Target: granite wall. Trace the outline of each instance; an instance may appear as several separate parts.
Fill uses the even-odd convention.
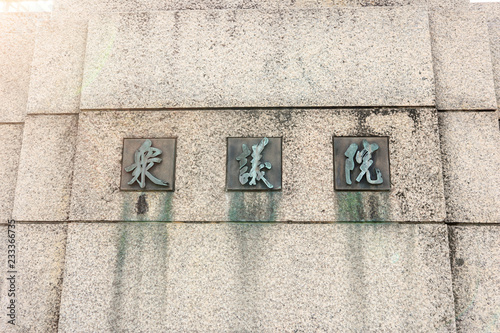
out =
[[[56,0],[53,13],[0,13],[0,188],[4,195],[0,205],[0,250],[4,255],[0,282],[1,332],[377,332],[500,332],[500,135],[498,105],[500,98],[500,3],[470,5],[467,0],[179,1]],[[388,137],[391,175],[389,191],[337,191],[334,187],[334,136]],[[282,138],[282,190],[245,192],[226,190],[226,138],[266,136]],[[124,191],[120,189],[124,138],[176,138],[175,191]],[[8,315],[12,298],[15,302],[15,326]],[[15,244],[15,266],[8,260]]]

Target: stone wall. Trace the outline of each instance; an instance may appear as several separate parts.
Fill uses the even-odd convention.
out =
[[[0,13],[0,170],[3,199],[0,203],[0,248],[6,266],[9,244],[8,220],[15,219],[16,273],[4,268],[0,281],[0,332],[158,332],[165,331],[236,332],[421,332],[500,332],[500,149],[499,106],[500,96],[500,4],[469,4],[467,0],[183,1],[56,0],[53,13]],[[388,136],[391,176],[389,191],[335,191],[333,136]],[[226,138],[267,136],[282,139],[282,190],[243,192],[226,190]],[[176,138],[175,191],[120,191],[124,138]],[[16,275],[16,327],[8,323],[7,311],[12,274]]]

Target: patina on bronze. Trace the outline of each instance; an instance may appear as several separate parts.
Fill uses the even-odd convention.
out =
[[[132,138],[124,138],[123,143],[122,166],[121,175],[120,190],[125,191],[174,191],[175,177],[176,138],[160,138],[156,139],[144,138],[140,139]]]
[[[266,191],[281,190],[282,182],[282,151],[281,138],[273,138],[262,137],[258,138],[227,138],[226,190],[247,191]]]
[[[390,176],[389,147],[388,137],[333,137],[334,161],[334,184],[335,190],[342,191],[386,191],[391,189]]]

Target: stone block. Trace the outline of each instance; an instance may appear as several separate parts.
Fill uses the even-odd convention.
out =
[[[439,110],[496,110],[496,103],[488,35],[487,24],[483,14],[465,9],[454,10],[441,8],[430,11],[430,22],[432,41],[432,47],[436,84],[436,105]]]
[[[15,220],[30,221],[60,221],[68,219],[73,168],[73,161],[76,143],[77,125],[77,115],[35,115],[27,117],[24,130],[22,150],[20,156],[18,179],[13,214]],[[88,168],[82,164],[81,168]]]
[[[16,326],[7,323],[6,310],[3,310],[3,317],[0,323],[0,331],[5,332],[57,332],[62,282],[66,243],[66,225],[60,224],[45,224],[41,225],[17,223],[15,228],[16,234],[16,271],[15,278],[16,308]],[[6,309],[10,299],[7,292],[7,288],[3,288],[0,302],[2,309]],[[5,250],[1,252],[7,254],[7,237],[6,226],[1,226],[1,243]],[[2,281],[5,285],[10,284],[6,279],[11,276],[2,268]]]
[[[481,223],[500,222],[500,178],[498,174],[500,162],[500,135],[497,116],[494,112],[444,112],[439,114],[441,145],[443,156],[443,174],[445,190],[447,216],[446,220],[450,222],[477,222]]]
[[[126,111],[80,112],[70,220],[76,221],[270,221],[442,221],[445,217],[441,159],[436,109],[378,109],[370,110],[348,109],[240,110]],[[334,192],[333,175],[333,136],[388,136],[392,190],[381,192]],[[282,190],[274,192],[230,192],[225,190],[227,137],[282,137]],[[175,192],[125,192],[119,190],[120,186],[123,139],[136,137],[147,139],[177,137],[177,148]],[[139,209],[147,204],[148,210]]]
[[[0,102],[0,123],[16,123],[24,121],[26,110],[27,101],[30,77],[30,71],[34,45],[34,33],[0,33],[0,45],[3,45],[0,49]]]
[[[79,113],[80,96],[82,87],[83,66],[85,51],[87,31],[87,20],[66,16],[56,16],[41,27],[37,36],[31,72],[31,77],[27,108],[27,113]]]
[[[498,18],[490,21],[488,25],[489,29],[490,42],[491,56],[493,66],[493,70],[495,86],[497,101],[497,106],[500,105],[500,9]]]
[[[13,216],[11,215],[14,203],[14,194],[15,190],[19,159],[22,144],[23,126],[20,124],[0,124],[0,147],[3,147],[0,150],[0,177],[3,181],[0,184],[0,193],[2,193],[2,200],[0,200],[0,223],[5,223]]]
[[[15,12],[9,12],[7,13],[0,13],[0,34],[11,33],[36,33],[42,23],[50,18],[51,13]]]
[[[163,11],[168,10],[205,10],[248,9],[275,10],[282,9],[305,8],[312,9],[336,7],[358,7],[381,6],[401,6],[440,7],[455,8],[458,6],[468,6],[469,0],[287,0],[283,1],[261,0],[223,0],[157,1],[152,1],[141,0],[132,2],[121,0],[110,0],[106,1],[92,0],[58,0],[55,5],[55,13],[77,13],[81,15],[90,15],[96,13],[131,12]]]
[[[469,8],[473,11],[478,11],[483,13],[489,21],[494,20],[500,18],[500,4],[496,2],[478,2],[476,3],[470,3]]]
[[[85,63],[81,109],[102,109],[218,107],[337,106],[434,106],[434,85],[427,12],[421,8],[347,8],[341,9],[262,11],[257,10],[156,12],[100,15],[90,20]]]
[[[500,228],[496,226],[486,226],[456,226],[450,227],[450,240],[453,281],[453,290],[455,298],[455,304],[457,332],[500,332],[500,323],[498,319],[500,315],[500,276],[499,272],[500,262]]]
[[[30,77],[30,72],[35,40],[35,33],[42,22],[49,18],[49,13],[0,13],[0,109],[0,123],[11,123],[22,122],[26,113],[26,108]]]
[[[226,332],[268,332],[319,331],[332,332],[405,331],[454,332],[455,328],[447,229],[445,225],[385,224],[249,224],[233,223],[211,224],[145,223],[73,223],[69,226],[59,332],[148,332],[171,331]]]

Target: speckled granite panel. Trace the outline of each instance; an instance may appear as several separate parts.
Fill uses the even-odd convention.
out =
[[[278,11],[238,10],[158,12],[130,14],[100,15],[90,21],[85,63],[81,109],[175,108],[198,107],[351,106],[434,106],[434,83],[427,12],[422,8],[389,8],[357,8]]]
[[[439,116],[441,143],[443,155],[443,172],[445,191],[447,216],[446,220],[450,222],[476,222],[481,223],[500,222],[500,179],[499,175],[500,155],[500,135],[498,119],[495,112],[441,112]]]
[[[233,223],[211,224],[172,224],[148,223],[73,223],[69,225],[67,253],[59,332],[147,332],[170,331],[225,332],[291,332],[295,331],[360,332],[378,331],[431,332],[454,332],[455,329],[447,230],[445,225],[351,224],[241,224]]]
[[[16,195],[13,212],[13,216],[16,220],[29,221],[60,221],[68,219],[73,169],[73,161],[76,143],[77,125],[77,115],[35,115],[27,117],[24,130],[22,150],[20,156],[18,179],[16,190]],[[83,164],[81,168],[87,168]]]
[[[495,86],[497,101],[497,106],[500,105],[500,9],[498,18],[491,20],[488,25],[489,29],[490,43],[491,55],[493,67],[493,72],[494,76]]]
[[[244,9],[256,9],[269,10],[303,8],[314,9],[336,7],[359,7],[382,6],[399,6],[440,7],[455,8],[458,6],[468,6],[469,0],[286,0],[282,1],[264,0],[189,0],[177,1],[140,0],[131,2],[124,0],[58,0],[55,5],[55,12],[74,13],[81,15],[91,15],[97,12],[101,13],[106,12],[138,12],[172,10],[189,10]]]
[[[50,18],[50,13],[17,12],[16,12],[2,12],[0,15],[0,34],[11,33],[36,33],[42,23]]]
[[[3,179],[0,183],[0,193],[2,193],[2,198],[0,201],[0,223],[7,223],[7,219],[11,219],[14,200],[19,159],[22,143],[23,125],[19,124],[0,124],[0,145],[3,149],[0,149],[0,179]]]
[[[432,47],[436,84],[436,105],[439,110],[491,110],[496,109],[496,103],[487,24],[485,17],[482,13],[465,9],[440,8],[430,11],[430,22],[432,41]]]
[[[30,78],[30,71],[35,41],[35,34],[42,23],[50,17],[50,13],[0,13],[0,112],[0,123],[18,123],[24,121],[26,110]]]
[[[66,16],[57,16],[43,25],[37,35],[32,67],[27,109],[27,113],[78,113],[82,86],[83,67],[86,43],[87,29],[87,21],[77,17],[65,15]]]
[[[0,31],[0,107],[0,123],[7,123],[5,122],[18,123],[24,121],[29,88],[30,72],[31,65],[35,40],[34,33],[4,33]]]
[[[450,230],[450,235],[453,281],[453,289],[455,301],[457,332],[500,332],[500,323],[499,319],[500,313],[500,226],[452,226]]]
[[[65,261],[66,237],[66,224],[50,224],[38,225],[17,223],[15,228],[16,236],[16,267],[15,282],[16,316],[15,327],[7,323],[7,310],[3,310],[3,317],[0,323],[0,332],[57,332],[58,325],[63,272]],[[0,297],[2,309],[6,309],[10,298],[4,288]],[[6,226],[2,226],[1,230],[1,244],[7,244],[7,237]],[[10,276],[3,267],[1,273],[3,284],[8,283],[10,288],[10,281],[6,280]],[[6,249],[1,252],[7,254],[7,245],[1,245]]]
[[[441,159],[436,109],[322,110],[285,110],[124,111],[81,112],[80,117],[70,220],[85,221],[124,221],[132,220],[169,221],[429,221],[442,221],[445,217]],[[392,189],[384,192],[335,192],[333,182],[333,151],[332,138],[334,136],[388,136]],[[274,192],[229,192],[225,191],[227,137],[282,137],[282,190]],[[124,192],[119,190],[121,174],[123,138],[141,138],[177,137],[176,181],[175,192]]]

